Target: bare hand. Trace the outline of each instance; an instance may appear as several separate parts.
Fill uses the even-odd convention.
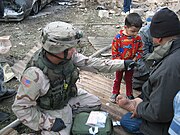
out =
[[[141,98],[135,98],[134,100],[135,104],[135,108],[132,115],[131,114],[131,118],[138,117],[137,111],[137,107],[139,104],[140,103],[143,101]]]
[[[130,111],[130,112],[135,110],[135,102],[132,100],[130,100],[124,96],[120,95],[118,95],[116,99],[116,103],[122,108],[128,111]]]

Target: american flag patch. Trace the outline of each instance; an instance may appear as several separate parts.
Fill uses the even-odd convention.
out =
[[[32,82],[25,77],[23,77],[22,80],[22,84],[26,86],[26,87],[30,87],[31,83]]]

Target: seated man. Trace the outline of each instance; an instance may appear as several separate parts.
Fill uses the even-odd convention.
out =
[[[171,10],[167,8],[164,8],[155,13],[152,19],[150,27],[150,32],[153,39],[154,44],[158,45],[147,59],[147,61],[155,61],[153,68],[147,81],[143,84],[142,91],[142,95],[143,95],[142,99],[137,98],[131,101],[122,97],[121,96],[117,97],[117,102],[119,106],[126,109],[131,112],[128,113],[123,116],[120,121],[122,127],[126,130],[131,133],[149,135],[169,135],[168,130],[174,115],[173,106],[173,100],[175,96],[179,91],[180,85],[180,74],[179,70],[180,64],[179,58],[180,60],[180,37],[179,39],[180,31],[180,22],[177,15]]]

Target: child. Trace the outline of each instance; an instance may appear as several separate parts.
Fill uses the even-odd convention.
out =
[[[139,31],[142,26],[142,22],[143,24],[141,17],[136,13],[130,13],[125,19],[125,23],[124,30],[120,30],[120,33],[117,34],[113,40],[112,45],[112,59],[116,59],[131,60],[137,61],[141,56],[143,51],[142,50],[142,46],[143,48],[142,42],[140,36],[137,35]],[[123,74],[123,72],[125,72],[126,91],[126,94],[129,99],[133,99],[134,97],[132,93],[132,79],[133,71],[131,70],[128,71],[116,71],[116,75],[113,88],[112,95],[110,98],[111,102],[113,102],[115,103],[116,98],[118,95],[120,90],[120,86]]]

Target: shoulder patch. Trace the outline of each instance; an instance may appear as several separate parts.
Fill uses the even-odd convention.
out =
[[[31,80],[30,80],[23,76],[22,79],[22,81],[21,81],[24,86],[29,87],[31,86]]]

